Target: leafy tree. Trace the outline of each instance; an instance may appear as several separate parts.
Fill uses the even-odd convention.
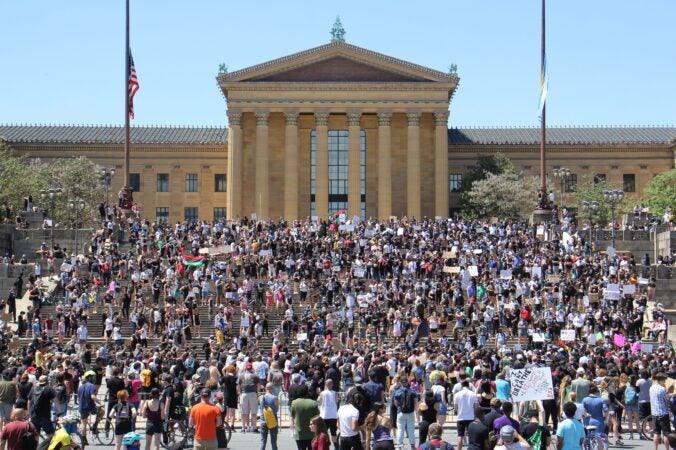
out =
[[[594,201],[598,202],[599,208],[593,217],[594,224],[599,224],[604,228],[608,226],[611,220],[611,208],[609,203],[605,202],[603,192],[607,190],[614,190],[619,188],[610,184],[606,180],[599,181],[595,181],[593,177],[584,175],[574,188],[578,220],[579,223],[584,223],[588,221],[589,213],[583,209],[583,202],[588,201]],[[627,211],[627,202],[626,198],[616,205],[615,214],[615,219],[618,220],[623,213]]]
[[[486,179],[490,174],[497,175],[509,173],[514,175],[515,171],[513,163],[507,156],[499,152],[487,155],[479,155],[477,158],[477,164],[468,168],[467,174],[464,174],[461,189],[461,195],[460,202],[464,215],[469,216],[475,216],[480,213],[472,208],[473,201],[470,198],[469,194],[476,182]]]
[[[518,218],[526,218],[531,214],[537,198],[538,182],[536,177],[522,178],[513,173],[506,173],[498,174],[488,173],[485,178],[474,182],[471,189],[467,194],[467,209],[472,216],[479,217]]]
[[[33,196],[34,204],[37,200],[37,192],[42,188],[43,184],[38,172],[35,171],[35,168],[26,157],[18,155],[2,142],[0,142],[0,204],[8,206],[14,215],[23,209],[23,201],[24,197],[30,194]],[[4,214],[4,207],[1,212]]]
[[[666,208],[670,206],[673,208],[676,206],[676,169],[671,170],[660,174],[654,177],[648,184],[644,192],[643,199],[644,204],[650,208],[650,212],[655,215],[663,215]]]

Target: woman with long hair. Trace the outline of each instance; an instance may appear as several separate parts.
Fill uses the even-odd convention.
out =
[[[633,433],[635,432],[639,433],[639,416],[638,393],[636,385],[636,376],[630,376],[626,381],[623,396],[623,401],[627,418],[627,424],[630,435],[630,439],[633,439]],[[627,375],[622,374],[620,378],[621,379]]]
[[[311,446],[312,450],[330,450],[330,438],[329,438],[327,426],[325,420],[321,416],[317,415],[312,418],[309,425],[312,432],[314,432],[314,437],[311,442]]]
[[[434,392],[431,390],[427,390],[424,395],[422,401],[418,403],[418,412],[420,417],[419,428],[419,442],[425,442],[427,438],[429,426],[439,420],[439,415],[440,403],[436,398]]]
[[[163,409],[159,400],[160,394],[160,390],[157,388],[153,388],[150,393],[150,398],[143,403],[141,415],[146,419],[146,435],[145,450],[150,450],[154,440],[154,446],[155,450],[159,450],[160,446],[160,439],[162,435],[164,418]]]
[[[392,435],[392,423],[388,417],[384,414],[386,410],[384,404],[380,402],[376,402],[373,407],[373,411],[369,414],[365,420],[364,427],[366,431],[366,440],[365,449],[382,450],[394,450],[394,441]]]

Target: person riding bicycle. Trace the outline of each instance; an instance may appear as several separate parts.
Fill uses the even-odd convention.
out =
[[[56,431],[52,437],[49,445],[48,450],[75,450],[80,448],[79,446],[74,444],[70,434],[65,428],[61,428]]]
[[[98,414],[97,406],[101,406],[102,402],[97,397],[97,389],[94,383],[97,374],[91,370],[84,373],[84,382],[79,386],[77,394],[78,400],[78,408],[81,420],[80,427],[80,433],[85,441],[86,445],[86,432],[88,419],[91,414]]]

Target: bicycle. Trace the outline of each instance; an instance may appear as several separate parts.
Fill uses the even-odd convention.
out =
[[[114,425],[110,419],[105,416],[105,409],[103,406],[99,406],[95,414],[90,415],[85,425],[86,435],[91,437],[91,442],[97,441],[100,445],[104,445],[108,446],[113,444],[114,438]],[[101,425],[103,425],[103,429],[100,429]],[[90,442],[88,438],[86,442]]]
[[[57,431],[62,428],[70,435],[73,448],[77,448],[80,450],[84,450],[86,444],[86,440],[82,436],[79,431],[78,426],[80,419],[74,416],[67,415],[57,419],[54,423],[54,433],[49,435],[44,432],[44,430],[41,430],[40,435],[40,441],[43,442],[47,439],[51,444],[51,440],[56,432]]]
[[[168,450],[178,450],[188,447],[192,447],[194,438],[194,430],[189,428],[186,419],[170,419],[165,422],[165,429],[162,436],[160,444],[162,447]]]
[[[648,415],[640,421],[639,433],[642,439],[653,441],[654,436],[654,432],[655,428],[653,415]],[[674,421],[674,417],[671,413],[669,414],[671,426],[675,426]]]
[[[607,440],[607,436],[603,434],[596,433],[597,426],[591,425],[586,425],[585,428],[585,437],[583,441],[582,448],[584,450],[608,450]]]

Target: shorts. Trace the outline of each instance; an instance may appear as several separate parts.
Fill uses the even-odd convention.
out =
[[[670,426],[669,414],[665,415],[653,417],[654,425],[654,435],[658,435],[662,434],[664,436],[668,435],[671,431]]]
[[[458,420],[457,423],[457,433],[459,437],[464,437],[468,428],[468,426],[474,421],[472,420]]]
[[[10,421],[10,416],[13,406],[11,403],[0,403],[0,418],[1,418],[6,422]]]
[[[250,393],[241,393],[240,398],[241,414],[247,414],[256,413],[258,408],[258,398],[256,392]]]
[[[162,434],[163,432],[163,424],[161,421],[157,422],[152,422],[148,421],[146,425],[146,435],[153,436],[151,435],[158,434]]]
[[[218,441],[216,440],[209,440],[195,439],[193,445],[193,450],[217,450],[218,446]]]

